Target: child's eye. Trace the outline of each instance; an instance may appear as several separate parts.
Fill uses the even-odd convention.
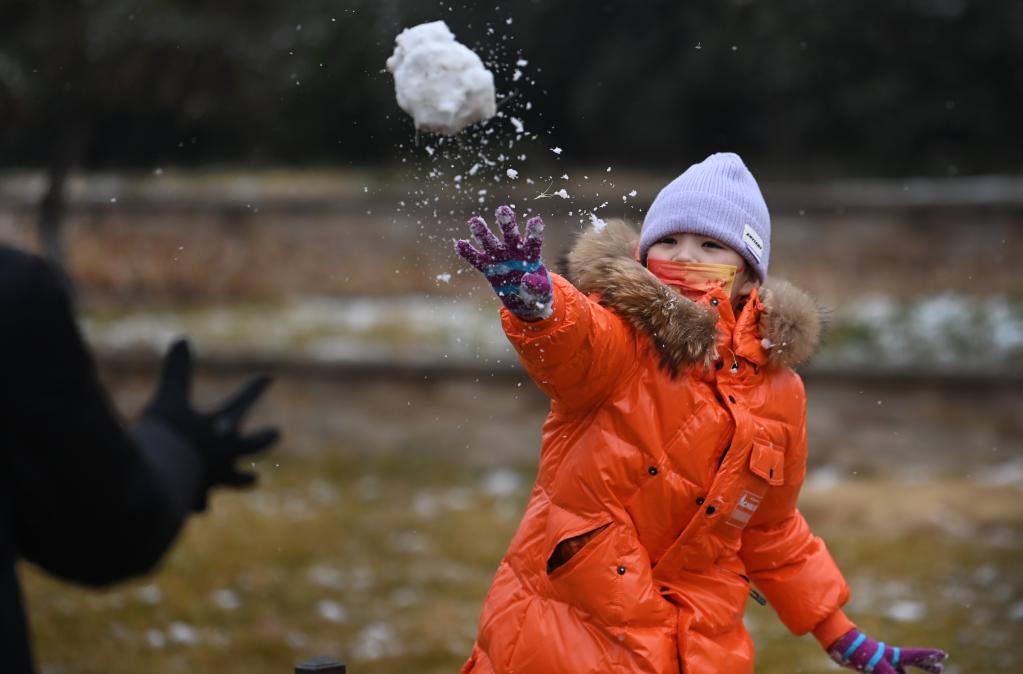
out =
[[[722,245],[714,241],[708,241],[703,242],[702,246],[706,248],[717,249],[725,249]]]
[[[661,239],[656,242],[658,244],[675,245],[677,242],[675,238],[669,236]]]

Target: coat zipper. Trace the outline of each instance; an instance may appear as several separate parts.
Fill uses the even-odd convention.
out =
[[[766,598],[753,587],[751,579],[747,576],[733,571],[735,573],[747,583],[750,587],[749,596],[761,606],[767,606],[768,604]]]

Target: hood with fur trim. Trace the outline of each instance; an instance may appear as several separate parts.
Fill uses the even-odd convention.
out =
[[[590,228],[580,235],[567,257],[566,277],[582,292],[599,294],[602,304],[612,309],[637,329],[651,335],[664,367],[673,374],[692,365],[707,364],[715,358],[718,314],[713,310],[686,298],[659,280],[634,258],[639,233],[622,220],[610,220],[602,230]],[[759,332],[767,347],[768,367],[794,367],[811,356],[819,344],[822,320],[820,311],[808,294],[785,281],[770,280],[760,294],[764,309],[759,320]]]

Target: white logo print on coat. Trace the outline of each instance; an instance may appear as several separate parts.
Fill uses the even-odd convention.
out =
[[[727,521],[728,524],[737,528],[744,528],[748,523],[762,501],[762,496],[749,491],[744,491],[738,500],[735,507],[730,514]]]

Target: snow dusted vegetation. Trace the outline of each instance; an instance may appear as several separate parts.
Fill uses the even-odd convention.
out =
[[[410,295],[385,298],[299,298],[278,305],[209,307],[180,312],[136,312],[120,317],[92,317],[85,324],[92,342],[103,349],[162,349],[176,334],[189,333],[207,356],[219,353],[331,360],[391,360],[435,363],[486,364],[500,359],[506,364],[513,354],[499,327],[497,302]],[[1023,370],[1023,303],[1004,297],[982,298],[950,294],[913,301],[874,297],[855,302],[832,313],[823,348],[814,362],[820,365],[939,369]]]
[[[293,300],[281,305],[211,307],[179,313],[157,312],[134,312],[123,317],[87,320],[85,325],[91,341],[99,347],[113,350],[162,349],[178,334],[190,334],[206,356],[221,354],[305,358],[324,361],[347,360],[396,360],[405,362],[466,361],[494,358],[506,358],[513,353],[500,328],[496,306],[480,307],[468,302],[458,302],[447,299],[406,296],[385,299],[355,298],[351,299],[309,298]]]
[[[168,566],[157,576],[97,593],[58,583],[26,567],[27,585],[48,654],[65,647],[88,666],[100,657],[126,658],[141,671],[211,671],[228,656],[246,672],[268,672],[318,653],[340,654],[352,671],[439,673],[456,670],[472,646],[481,598],[520,516],[534,476],[529,468],[468,470],[464,464],[420,455],[361,457],[339,450],[302,458],[277,456],[278,467],[261,466],[260,489],[218,497],[216,517],[196,518]],[[800,502],[836,557],[844,563],[854,590],[848,610],[861,622],[904,642],[937,638],[958,657],[956,671],[1017,671],[1021,661],[1012,644],[1022,620],[1018,487],[977,487],[949,480],[927,483],[855,483],[838,490],[811,490]],[[769,608],[750,604],[745,619],[761,649],[760,670],[772,672],[836,672],[811,639],[794,639]],[[45,661],[41,671],[79,671]],[[913,507],[891,511],[892,495]]]
[[[1002,371],[1023,369],[1023,302],[1005,297],[975,297],[948,293],[913,301],[876,296],[857,301],[835,313],[821,360],[832,363],[849,365],[874,364],[891,367],[990,368]]]

